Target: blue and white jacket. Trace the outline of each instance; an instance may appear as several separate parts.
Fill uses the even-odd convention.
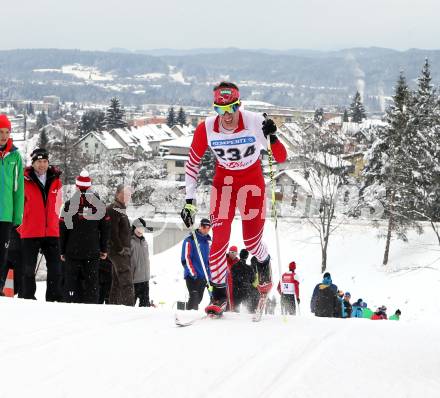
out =
[[[203,266],[198,254],[196,244],[191,233],[183,242],[182,246],[181,261],[184,268],[184,279],[190,278],[197,279],[205,278],[203,270]],[[209,259],[210,245],[211,237],[208,235],[203,235],[197,230],[195,231],[206,269],[208,277],[210,278]]]

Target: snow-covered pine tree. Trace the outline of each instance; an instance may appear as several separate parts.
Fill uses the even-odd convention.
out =
[[[207,186],[212,185],[213,178],[216,161],[213,152],[208,148],[202,158],[200,168],[198,180],[201,185],[205,185]]]
[[[38,114],[36,122],[36,129],[40,130],[40,129],[48,124],[48,120],[45,111],[42,111],[42,112]]]
[[[366,113],[359,91],[356,91],[356,93],[352,103],[350,107],[350,115],[352,119],[352,121],[357,123],[361,123],[363,119],[366,119]]]
[[[321,106],[321,108],[316,109],[314,115],[314,122],[315,122],[320,126],[322,126],[324,121],[324,110]]]
[[[167,120],[167,124],[170,128],[176,125],[177,123],[176,118],[175,111],[173,106],[171,106],[168,111]]]
[[[40,132],[38,143],[38,147],[41,148],[48,149],[49,139],[45,128],[42,128]]]
[[[409,107],[409,117],[407,142],[408,152],[408,181],[411,181],[413,188],[412,194],[414,199],[413,206],[413,211],[416,218],[429,221],[440,243],[440,233],[438,223],[440,219],[440,157],[439,153],[440,145],[440,106],[438,95],[432,83],[429,60],[426,59],[419,78],[417,90],[412,97]]]
[[[102,111],[96,110],[89,110],[83,114],[80,121],[78,125],[78,133],[81,138],[92,131],[97,131],[99,132],[103,130],[105,125],[105,115]]]
[[[349,115],[347,109],[344,109],[344,111],[342,119],[343,122],[349,122]]]
[[[185,126],[187,124],[186,115],[185,111],[184,111],[183,107],[180,107],[178,113],[176,122],[181,126]]]
[[[408,106],[410,99],[410,93],[403,73],[401,73],[396,86],[393,102],[387,110],[386,115],[387,126],[378,130],[376,139],[366,156],[367,162],[364,170],[365,182],[363,189],[363,196],[366,203],[378,200],[383,207],[385,216],[388,222],[385,250],[383,260],[383,265],[387,265],[388,261],[391,239],[393,232],[400,239],[407,240],[406,235],[408,228],[417,225],[413,220],[412,205],[409,193],[411,186],[406,179],[408,175],[407,150],[404,145],[407,141],[409,113]]]
[[[105,127],[107,130],[111,130],[115,128],[123,128],[127,126],[127,124],[124,119],[125,113],[124,109],[120,104],[120,102],[118,98],[115,97],[111,99],[110,104],[106,111],[104,122]]]

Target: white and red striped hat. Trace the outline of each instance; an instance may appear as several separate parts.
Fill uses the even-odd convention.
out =
[[[91,187],[91,179],[88,172],[84,169],[85,170],[82,170],[80,174],[76,179],[76,186],[81,190],[86,190]]]

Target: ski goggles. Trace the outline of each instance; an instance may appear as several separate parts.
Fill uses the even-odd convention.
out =
[[[214,103],[213,105],[215,110],[217,114],[222,115],[224,115],[226,112],[231,114],[236,112],[239,109],[240,105],[240,100],[239,100],[227,105],[219,105]]]

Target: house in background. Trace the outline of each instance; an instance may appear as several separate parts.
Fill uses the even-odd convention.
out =
[[[121,153],[124,148],[110,133],[106,131],[100,132],[91,132],[86,135],[73,145],[74,148],[77,148],[78,152],[87,157],[94,163],[100,162],[104,157],[114,156]]]
[[[173,140],[167,141],[161,144],[161,147],[167,150],[167,154],[162,158],[165,160],[168,177],[169,180],[184,182],[185,180],[185,162],[188,160],[189,156],[190,147],[192,142],[193,136],[183,136]]]

